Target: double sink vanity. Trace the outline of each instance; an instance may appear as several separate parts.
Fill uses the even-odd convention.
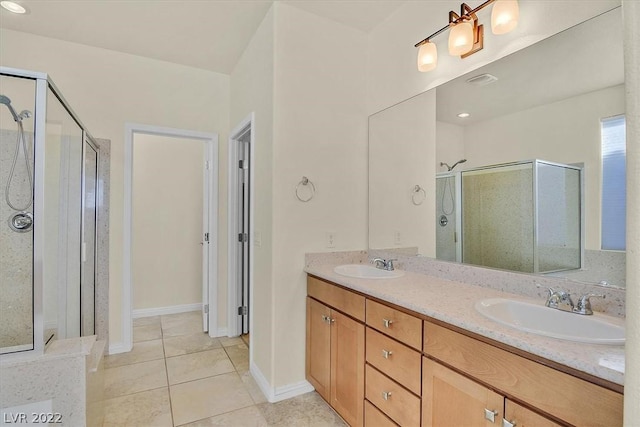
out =
[[[379,263],[369,264],[366,255],[360,259],[345,263],[326,255],[307,263],[307,334],[306,367],[307,379],[350,426],[556,426],[560,425],[599,426],[622,426],[624,355],[624,319],[599,313],[582,315],[552,308],[559,293],[550,290],[546,299],[536,300],[529,297],[406,270],[401,265],[392,270]]]

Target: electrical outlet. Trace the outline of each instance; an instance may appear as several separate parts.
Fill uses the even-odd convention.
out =
[[[326,232],[326,247],[329,248],[334,248],[335,246],[336,232],[330,231],[331,232]]]
[[[402,236],[400,231],[395,231],[394,234],[394,244],[397,245],[401,245],[402,243]]]
[[[261,247],[262,243],[262,239],[261,232],[257,231],[255,231],[253,235],[254,245],[256,247]]]

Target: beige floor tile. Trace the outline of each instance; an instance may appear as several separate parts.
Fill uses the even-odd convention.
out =
[[[163,388],[142,392],[106,400],[104,403],[105,414],[104,427],[126,426],[129,427],[138,426],[169,427],[173,426],[168,388]]]
[[[223,347],[230,347],[238,345],[244,344],[244,342],[241,337],[230,337],[232,338],[226,337],[221,337],[219,338],[218,338]]]
[[[170,391],[174,423],[176,425],[181,425],[254,405],[253,402],[236,372],[170,386]]]
[[[267,423],[259,409],[255,406],[251,406],[246,408],[241,409],[205,419],[192,423],[184,425],[186,427],[208,427],[212,426],[227,427],[231,426],[236,427],[268,427]]]
[[[276,403],[265,403],[257,405],[270,426],[287,427],[346,427],[347,425],[316,392],[312,392]]]
[[[187,354],[213,349],[222,347],[219,340],[215,338],[210,338],[205,332],[201,332],[194,334],[172,337],[164,337],[164,348],[166,357],[170,357]]]
[[[150,317],[145,317],[137,318],[133,319],[133,326],[141,326],[152,325],[156,325],[160,324],[160,316],[148,316]]]
[[[263,403],[267,402],[267,399],[254,379],[250,372],[248,370],[243,373],[239,373],[242,381],[246,389],[256,404]]]
[[[139,342],[153,340],[162,339],[162,332],[160,324],[148,324],[150,325],[134,326],[133,329],[133,342]]]
[[[156,340],[138,342],[134,343],[132,351],[125,353],[110,355],[105,357],[105,368],[110,368],[153,360],[162,359],[165,357],[163,347],[163,343],[161,339]]]
[[[249,370],[249,350],[246,344],[244,342],[233,346],[228,346],[224,347],[224,349],[231,360],[236,370],[239,374],[243,374]]]
[[[200,352],[168,358],[166,359],[169,384],[176,384],[226,373],[234,372],[234,367],[223,349],[214,349]]]
[[[183,313],[161,316],[162,333],[164,337],[169,337],[193,334],[203,332],[202,317],[200,312],[186,312],[188,313]]]
[[[105,370],[105,387],[104,392],[105,398],[110,398],[168,386],[165,364],[165,360],[155,360],[106,369]]]

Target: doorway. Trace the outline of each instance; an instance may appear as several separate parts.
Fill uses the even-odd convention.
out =
[[[248,343],[249,339],[246,337],[251,331],[251,301],[253,277],[252,261],[253,257],[252,241],[255,234],[253,228],[253,157],[254,149],[253,126],[253,113],[232,130],[229,140],[229,249],[228,330],[228,336],[243,336]]]
[[[132,347],[132,318],[175,313],[199,310],[202,315],[202,329],[213,337],[217,335],[217,135],[193,131],[132,124],[127,124],[125,147],[125,228],[123,318],[124,352]]]

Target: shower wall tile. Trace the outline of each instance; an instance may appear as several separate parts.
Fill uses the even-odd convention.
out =
[[[0,347],[31,346],[33,341],[32,298],[33,293],[32,274],[33,232],[19,233],[9,229],[8,221],[16,211],[10,208],[5,200],[5,189],[11,172],[18,132],[10,130],[0,130],[0,189],[2,196],[0,203]],[[28,203],[30,191],[22,148],[17,161],[9,195],[13,203],[23,205]],[[25,137],[30,147],[33,140],[33,133],[25,132]],[[29,146],[28,158],[33,159],[33,153]],[[33,212],[33,207],[29,206],[28,212]]]
[[[97,234],[97,261],[95,301],[96,313],[96,333],[99,340],[106,340],[108,349],[109,301],[108,302],[109,287],[109,243],[110,187],[110,172],[111,150],[111,141],[106,139],[96,139],[100,149],[98,172],[98,195],[97,205],[98,211]]]

